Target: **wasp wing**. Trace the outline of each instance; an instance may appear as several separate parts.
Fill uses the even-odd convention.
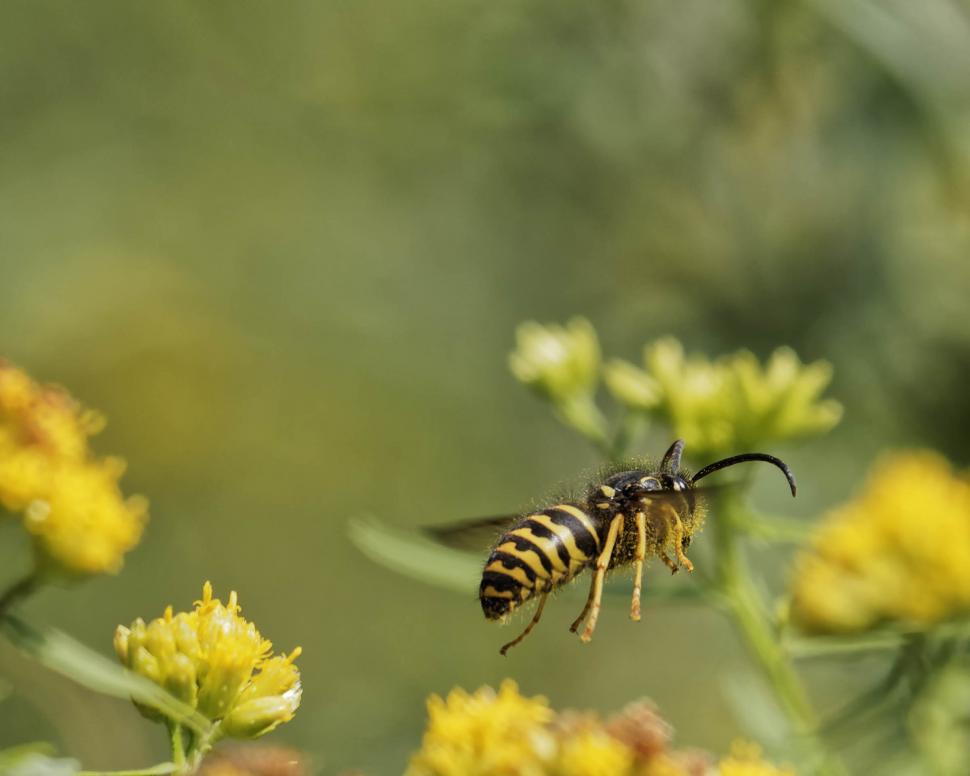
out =
[[[508,530],[516,521],[530,512],[518,513],[479,518],[433,526],[423,526],[422,531],[440,544],[451,548],[469,551],[480,551],[489,549],[501,534]],[[688,491],[675,491],[669,490],[652,492],[648,495],[653,502],[668,501],[679,507],[683,505],[685,496],[692,494],[699,503],[703,504],[707,497],[734,487],[733,483],[693,487]]]
[[[457,549],[472,551],[479,551],[489,549],[498,537],[512,526],[520,515],[512,514],[481,518],[435,526],[425,526],[422,530],[436,541],[445,546]]]

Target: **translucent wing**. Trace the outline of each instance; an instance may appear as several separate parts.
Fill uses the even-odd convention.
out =
[[[458,549],[472,551],[483,551],[489,549],[498,537],[507,530],[518,519],[519,515],[502,515],[493,517],[481,518],[435,526],[425,526],[422,530],[442,545]]]
[[[508,530],[517,519],[530,512],[524,512],[515,514],[472,519],[455,523],[422,527],[423,532],[442,545],[456,549],[471,551],[484,551],[490,548],[501,534]],[[694,496],[698,505],[703,504],[706,496],[734,487],[732,483],[692,487],[689,492]],[[669,500],[677,506],[681,506],[688,492],[658,491],[650,494],[651,501]]]

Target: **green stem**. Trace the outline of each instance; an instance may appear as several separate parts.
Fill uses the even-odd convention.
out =
[[[17,581],[0,595],[0,618],[4,617],[9,609],[23,599],[29,596],[39,586],[40,578],[36,570],[33,570]]]
[[[597,405],[592,395],[586,394],[579,394],[555,402],[556,411],[561,421],[566,425],[576,430],[590,441],[606,456],[612,460],[613,454],[613,447],[607,430],[608,426],[606,419]]]
[[[219,722],[212,726],[208,733],[196,738],[189,750],[187,760],[183,770],[179,773],[193,774],[197,771],[205,757],[222,736]]]
[[[183,742],[182,727],[180,723],[172,721],[169,725],[172,760],[178,770],[180,771],[184,770],[185,764],[185,747]]]
[[[821,760],[819,774],[842,774],[846,771],[839,762],[825,752],[817,738],[818,720],[798,676],[789,662],[771,625],[768,609],[755,585],[739,544],[740,531],[739,516],[743,514],[740,492],[728,491],[721,499],[712,525],[716,547],[716,570],[715,587],[724,599],[725,607],[748,648],[770,685],[795,734],[809,745],[811,752]]]

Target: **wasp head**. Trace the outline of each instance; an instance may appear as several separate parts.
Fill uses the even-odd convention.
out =
[[[604,509],[609,508],[621,511],[635,511],[648,502],[660,492],[689,493],[691,485],[681,474],[662,472],[650,472],[642,470],[632,470],[615,474],[593,489],[590,500],[596,502],[599,507]]]

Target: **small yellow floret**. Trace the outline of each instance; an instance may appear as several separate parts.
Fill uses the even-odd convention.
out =
[[[588,730],[565,740],[561,745],[557,764],[552,773],[556,776],[625,776],[632,772],[635,759],[633,751],[622,743],[602,730]]]
[[[921,627],[970,612],[970,483],[965,476],[956,476],[945,459],[929,450],[888,455],[876,465],[859,497],[831,512],[815,533],[811,550],[798,557],[793,587],[792,615],[804,630],[818,632],[858,631],[888,620]]]

